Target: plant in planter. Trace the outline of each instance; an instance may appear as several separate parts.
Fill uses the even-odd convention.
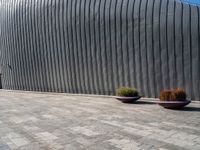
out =
[[[140,99],[139,92],[134,88],[126,87],[122,87],[118,89],[117,90],[117,94],[116,99],[117,99],[123,102],[124,103],[129,103],[134,102],[139,99]]]
[[[165,108],[174,109],[179,109],[189,104],[192,101],[190,101],[186,99],[187,97],[186,93],[183,89],[179,88],[171,90],[167,90],[161,91],[160,96],[160,102],[159,100],[158,104]]]

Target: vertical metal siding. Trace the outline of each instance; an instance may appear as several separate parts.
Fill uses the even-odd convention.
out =
[[[1,72],[3,75],[3,88],[10,89],[80,93],[105,94],[115,94],[115,89],[121,86],[130,86],[138,88],[142,95],[149,97],[157,97],[162,89],[181,87],[186,89],[190,98],[195,99],[200,99],[200,8],[171,0],[65,0],[1,0],[0,11],[0,27],[1,31],[0,36],[0,52]]]

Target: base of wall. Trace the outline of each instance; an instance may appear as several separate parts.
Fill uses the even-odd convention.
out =
[[[109,95],[102,95],[86,94],[80,94],[66,93],[62,93],[50,92],[46,92],[32,91],[16,90],[0,89],[0,92],[4,92],[3,91],[7,92],[22,93],[34,93],[43,94],[58,95],[73,96],[77,96],[92,97],[99,97],[103,98],[101,97],[108,98],[115,98],[114,94],[113,96]],[[152,98],[142,97],[141,99],[145,101],[153,102],[153,103],[159,100],[158,98]],[[192,100],[192,102],[196,103],[200,103],[200,100]]]

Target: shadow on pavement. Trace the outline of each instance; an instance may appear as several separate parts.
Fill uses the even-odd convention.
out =
[[[183,108],[178,111],[193,111],[200,112],[200,107],[192,107],[188,106],[187,108],[187,106]]]
[[[139,101],[138,99],[138,101],[130,103],[126,103],[129,104],[157,104],[155,102],[145,101]]]

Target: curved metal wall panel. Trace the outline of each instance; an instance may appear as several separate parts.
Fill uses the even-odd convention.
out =
[[[0,0],[0,57],[3,88],[10,89],[79,93],[106,94],[114,94],[117,87],[124,86],[132,86],[138,88],[142,95],[149,97],[158,97],[160,90],[177,87],[185,88],[192,99],[200,99],[200,8],[171,0]]]

